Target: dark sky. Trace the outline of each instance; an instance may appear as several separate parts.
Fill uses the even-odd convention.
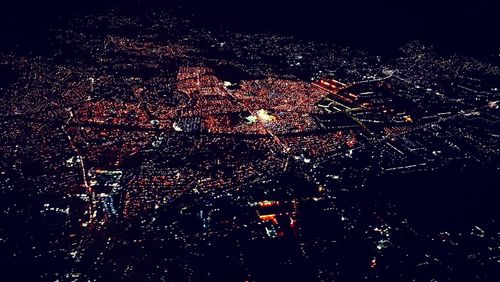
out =
[[[134,12],[149,8],[160,9],[182,6],[182,11],[189,14],[195,14],[200,24],[239,30],[256,31],[274,31],[303,37],[340,43],[377,51],[391,50],[408,40],[419,39],[432,43],[445,50],[464,52],[491,52],[500,48],[500,10],[494,0],[457,1],[441,0],[347,0],[343,1],[309,0],[304,1],[264,0],[245,1],[241,0],[168,0],[164,1],[158,0],[24,0],[2,0],[0,6],[1,15],[0,28],[2,40],[9,41],[31,37],[41,36],[39,30],[51,25],[55,18],[106,10],[114,6],[125,7]]]

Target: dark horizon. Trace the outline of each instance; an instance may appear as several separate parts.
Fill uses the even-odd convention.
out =
[[[153,9],[167,10],[174,9],[187,16],[193,15],[196,21],[201,25],[217,29],[228,29],[233,31],[256,32],[276,32],[301,38],[329,42],[358,48],[390,56],[404,43],[417,40],[434,45],[443,52],[479,55],[491,55],[497,52],[500,47],[500,37],[496,36],[498,21],[495,17],[498,13],[498,5],[489,0],[469,1],[442,1],[438,3],[430,0],[405,2],[390,0],[385,0],[376,2],[363,0],[345,2],[312,0],[301,4],[290,3],[281,0],[272,2],[260,0],[247,2],[222,0],[215,1],[179,0],[165,2],[158,0],[112,0],[104,2],[95,0],[79,1],[70,1],[54,0],[47,3],[29,0],[3,2],[0,31],[4,48],[19,42],[39,42],[45,39],[44,30],[57,24],[58,19],[66,19],[76,15],[104,12],[115,7],[127,13],[139,13]]]

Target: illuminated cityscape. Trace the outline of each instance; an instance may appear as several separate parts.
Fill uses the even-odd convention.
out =
[[[194,16],[163,8],[134,14],[115,9],[64,18],[49,26],[47,47],[40,51],[21,45],[0,52],[0,254],[3,281],[500,281],[500,234],[498,196],[500,166],[500,49],[487,56],[440,52],[423,41],[409,40],[388,57],[365,49],[273,32],[248,32],[203,26]]]

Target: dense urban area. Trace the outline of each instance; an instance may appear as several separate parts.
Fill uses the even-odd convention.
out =
[[[500,53],[481,58],[438,53],[430,46],[414,41],[402,46],[397,56],[389,58],[352,48],[269,33],[250,34],[209,29],[170,12],[151,12],[139,17],[112,12],[75,18],[63,27],[54,26],[50,31],[50,47],[40,52],[0,52],[0,263],[5,281],[500,281],[500,228],[496,193],[500,172]]]

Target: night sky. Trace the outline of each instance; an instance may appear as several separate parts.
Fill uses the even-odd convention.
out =
[[[491,0],[459,1],[412,0],[408,1],[382,0],[378,1],[359,0],[351,1],[323,1],[319,0],[297,1],[269,0],[235,1],[224,0],[208,1],[188,0],[184,1],[136,0],[76,0],[72,1],[54,0],[45,1],[23,0],[13,1],[2,1],[1,14],[1,32],[4,45],[21,40],[44,40],[43,29],[54,24],[58,18],[65,18],[75,14],[82,14],[101,11],[115,7],[135,13],[143,9],[167,9],[183,7],[175,10],[188,14],[194,14],[201,24],[218,28],[248,31],[270,31],[294,35],[300,37],[327,41],[374,51],[389,54],[406,42],[417,39],[433,44],[444,51],[479,54],[493,53],[500,47],[500,37],[497,30],[500,25],[498,4]]]

